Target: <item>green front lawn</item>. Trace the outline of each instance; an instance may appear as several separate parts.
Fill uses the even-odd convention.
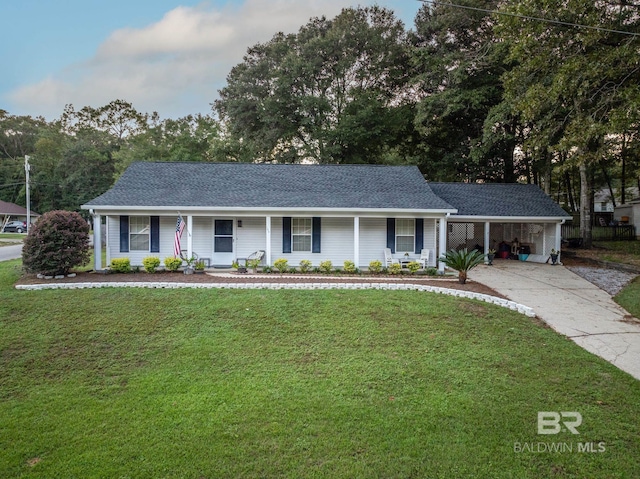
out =
[[[373,478],[448,478],[637,477],[640,461],[637,439],[640,435],[640,382],[524,316],[483,303],[417,292],[391,291],[282,291],[113,289],[28,292],[13,290],[20,262],[0,262],[0,478],[104,477],[165,478],[264,477]],[[584,419],[578,434],[537,435],[537,411],[578,411]],[[565,453],[518,451],[518,444],[561,445]],[[578,452],[578,443],[600,443],[604,443],[605,452]]]
[[[619,304],[635,317],[640,319],[640,275],[635,280],[626,286],[614,299]]]

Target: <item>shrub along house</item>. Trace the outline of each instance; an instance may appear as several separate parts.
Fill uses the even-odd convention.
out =
[[[436,266],[437,232],[436,224],[456,210],[434,194],[416,167],[352,165],[296,165],[229,163],[192,163],[142,162],[132,164],[110,190],[83,206],[93,213],[97,241],[102,216],[106,216],[106,238],[107,262],[116,257],[129,257],[133,265],[140,265],[144,257],[154,255],[162,258],[173,255],[173,245],[178,213],[184,218],[186,225],[181,244],[189,258],[194,252],[201,258],[208,258],[211,266],[229,266],[237,258],[243,258],[258,250],[265,250],[263,263],[270,265],[281,256],[295,267],[304,258],[316,265],[327,259],[340,267],[346,259],[364,268],[373,260],[384,260],[383,249],[389,246],[396,255],[408,253],[415,257],[424,248],[431,250],[431,264]]]
[[[429,265],[436,266],[438,257],[447,246],[447,221],[458,213],[457,207],[436,193],[416,167],[359,165],[283,165],[277,164],[140,162],[132,164],[110,190],[84,205],[94,216],[94,245],[100,249],[102,220],[105,216],[107,262],[114,258],[129,257],[132,265],[141,265],[145,256],[173,257],[176,222],[179,215],[187,222],[181,246],[189,258],[195,253],[213,266],[229,267],[236,258],[244,258],[258,250],[265,250],[263,264],[272,265],[277,258],[286,258],[293,267],[305,258],[315,265],[329,259],[337,266],[350,259],[360,268],[366,268],[372,260],[384,261],[384,248],[390,248],[396,258],[419,256],[422,249],[429,249]],[[560,224],[562,217],[544,217],[544,221]],[[489,209],[483,219],[492,217],[491,204],[485,204]],[[528,190],[517,200],[526,203]],[[537,189],[552,206],[553,201]],[[102,269],[98,259],[95,269]],[[460,183],[461,188],[474,186]]]

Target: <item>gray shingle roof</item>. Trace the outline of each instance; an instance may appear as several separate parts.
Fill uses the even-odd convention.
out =
[[[532,184],[491,184],[445,183],[429,182],[433,192],[458,210],[457,216],[494,216],[517,217],[550,217],[571,218],[568,214],[537,186]]]
[[[231,163],[140,162],[132,164],[110,190],[87,203],[84,207],[115,206],[152,207],[157,206],[174,207],[239,207],[244,208],[261,207],[284,208],[335,208],[452,210],[451,206],[434,194],[417,167],[400,166],[346,165],[295,165]]]

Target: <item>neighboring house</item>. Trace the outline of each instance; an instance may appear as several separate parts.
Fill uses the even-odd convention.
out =
[[[459,211],[457,206],[435,192],[416,167],[359,165],[291,165],[236,163],[189,163],[139,162],[130,166],[110,190],[84,205],[93,214],[95,238],[100,238],[102,216],[106,217],[106,240],[107,262],[116,257],[129,257],[133,265],[141,265],[145,256],[173,257],[177,216],[181,215],[186,223],[181,246],[188,257],[195,253],[213,266],[229,266],[237,258],[243,258],[258,250],[265,250],[263,263],[270,265],[280,257],[288,259],[290,265],[297,266],[300,260],[309,259],[315,265],[330,259],[338,267],[346,260],[353,260],[359,268],[366,268],[371,260],[384,260],[383,249],[389,247],[398,259],[406,253],[416,258],[422,249],[430,250],[429,264],[435,266],[447,243],[447,221]],[[532,219],[553,224],[554,235],[564,218],[563,214],[559,213],[553,217],[519,216],[523,222]],[[514,200],[526,205],[533,190],[526,185],[511,185],[520,196]],[[493,216],[501,196],[485,204],[487,218]],[[537,189],[550,205],[556,204]],[[475,186],[459,184],[462,188]],[[94,245],[101,247],[99,239]]]
[[[5,224],[12,220],[17,220],[26,221],[27,217],[27,209],[23,207],[13,203],[2,201],[0,199],[0,232]],[[31,211],[30,214],[31,217],[36,217],[40,216],[38,213]],[[33,219],[30,220],[33,222]]]
[[[572,218],[536,185],[526,184],[428,183],[434,193],[456,208],[457,212],[448,218],[448,248],[456,249],[462,246],[472,248],[480,245],[485,252],[490,248],[498,251],[505,243],[511,246],[515,241],[529,253],[527,261],[546,262],[552,249],[561,250],[561,225]]]
[[[601,189],[594,192],[594,213],[614,213],[614,203],[612,199],[610,190],[607,188],[605,189]],[[639,198],[639,191],[638,187],[627,187],[625,189],[627,202],[633,201],[635,199]],[[621,190],[618,188],[613,188],[617,206],[621,206]]]

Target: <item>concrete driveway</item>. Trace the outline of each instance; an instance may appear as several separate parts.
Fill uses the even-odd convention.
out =
[[[469,278],[489,286],[514,301],[533,308],[537,316],[558,332],[568,337],[585,349],[605,359],[640,380],[640,321],[633,317],[625,310],[614,302],[609,294],[562,266],[503,260],[494,262],[494,266],[480,266],[470,271]]]

